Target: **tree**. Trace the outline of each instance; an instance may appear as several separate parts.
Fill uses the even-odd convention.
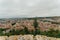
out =
[[[25,30],[25,34],[29,34],[28,28],[26,27],[23,29]]]
[[[37,18],[35,18],[34,21],[33,26],[34,24],[35,31],[34,35],[38,34],[37,33],[37,29],[38,25]]]
[[[37,36],[38,34],[39,36],[41,32],[38,28],[36,31]]]
[[[37,17],[36,19],[35,17],[34,21],[33,26],[34,24],[35,30],[38,26]]]

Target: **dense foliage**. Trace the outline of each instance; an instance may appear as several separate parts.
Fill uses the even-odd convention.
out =
[[[38,29],[37,31],[36,29],[36,34],[35,33],[34,31],[29,32],[27,28],[23,29],[25,30],[12,30],[8,33],[3,34],[3,30],[5,29],[0,29],[0,36],[7,35],[7,36],[14,35],[18,35],[23,34],[21,35],[27,34],[39,35],[45,35],[51,37],[56,37],[60,38],[60,31],[51,29],[50,31],[45,31],[43,32]]]

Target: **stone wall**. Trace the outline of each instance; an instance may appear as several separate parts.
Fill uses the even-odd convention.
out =
[[[49,37],[41,35],[35,35],[37,36],[29,35],[15,35],[11,36],[7,37],[9,36],[0,36],[0,40],[60,40],[60,38]]]

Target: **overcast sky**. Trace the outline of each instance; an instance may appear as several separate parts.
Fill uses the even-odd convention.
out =
[[[39,17],[46,16],[60,16],[60,0],[0,0],[0,18],[4,18],[15,17],[28,16],[30,17],[35,16],[41,16]]]

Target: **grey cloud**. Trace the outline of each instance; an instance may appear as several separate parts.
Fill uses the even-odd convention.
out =
[[[0,0],[0,16],[3,17],[14,17],[23,15],[24,17],[24,15],[27,16],[60,16],[59,13],[60,15],[60,2],[59,4],[60,1],[58,0]]]

